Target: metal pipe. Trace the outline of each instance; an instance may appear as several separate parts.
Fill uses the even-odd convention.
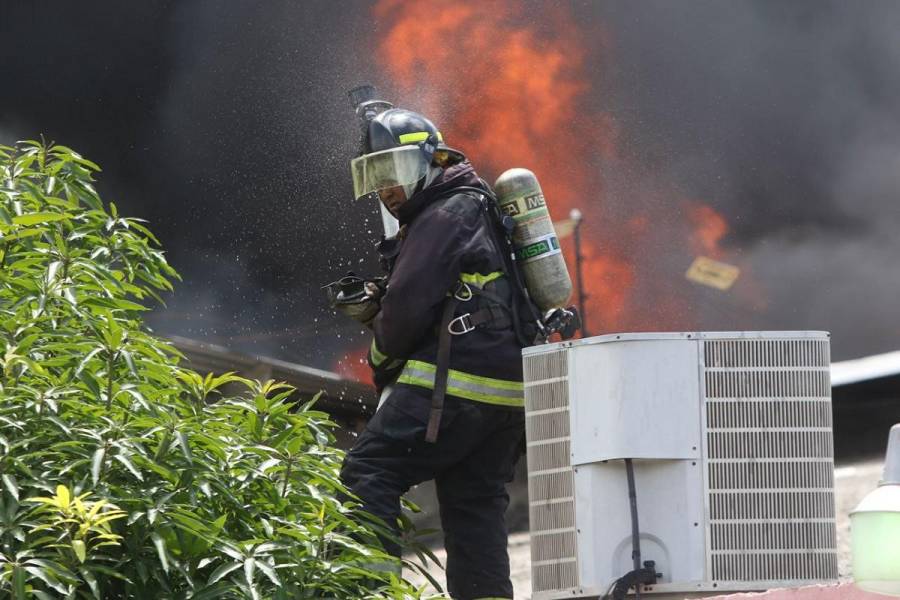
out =
[[[636,488],[634,478],[634,473],[632,459],[626,457],[625,462],[628,485],[632,531],[632,550],[633,568],[635,572],[640,571],[642,566],[641,559],[638,514],[636,496]],[[640,585],[635,585],[636,597],[640,599]]]
[[[586,303],[587,295],[584,288],[582,272],[582,268],[583,256],[581,252],[581,244],[580,229],[583,218],[581,211],[577,209],[572,209],[570,213],[570,217],[574,223],[574,229],[573,233],[574,237],[576,275],[576,282],[578,289],[578,308],[580,313],[581,325],[581,330],[583,337],[590,337],[586,324]]]

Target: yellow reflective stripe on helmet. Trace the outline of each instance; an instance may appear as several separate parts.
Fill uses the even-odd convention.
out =
[[[425,141],[429,136],[429,132],[414,132],[410,133],[401,134],[398,139],[400,144],[410,144]],[[436,131],[436,137],[438,141],[443,141],[442,133]]]
[[[522,382],[504,380],[469,374],[451,368],[448,372],[447,394],[475,401],[498,405],[518,407],[524,406],[524,387]],[[426,361],[408,361],[396,382],[433,389],[436,370],[436,366]]]
[[[474,285],[479,288],[483,288],[486,284],[503,276],[503,272],[499,271],[496,271],[485,275],[478,273],[460,273],[460,280],[464,283]]]
[[[424,141],[428,138],[429,134],[428,132],[416,132],[410,133],[401,134],[398,139],[400,144],[409,144]]]

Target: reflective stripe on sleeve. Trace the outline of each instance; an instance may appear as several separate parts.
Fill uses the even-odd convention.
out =
[[[524,407],[524,387],[522,382],[497,379],[469,374],[458,370],[450,369],[448,375],[447,394],[475,401],[504,406]],[[433,389],[436,370],[436,365],[422,361],[408,361],[396,382]]]
[[[378,368],[383,366],[383,364],[389,357],[380,351],[377,347],[374,337],[370,346],[369,355],[373,368]],[[401,359],[394,359],[388,363],[385,369],[390,370],[400,367],[405,362]]]
[[[379,367],[386,359],[387,355],[383,354],[377,347],[375,339],[373,338],[370,348],[370,356],[373,367]]]
[[[500,271],[496,271],[488,274],[474,273],[460,273],[460,279],[462,282],[470,285],[474,285],[479,288],[483,288],[486,284],[503,276],[503,272]]]

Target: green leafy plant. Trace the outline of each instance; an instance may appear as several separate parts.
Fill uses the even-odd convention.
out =
[[[0,148],[0,597],[131,598],[142,599],[422,597],[422,593],[394,574],[399,565],[382,551],[376,533],[385,534],[384,526],[353,511],[337,475],[342,455],[333,446],[332,425],[324,413],[290,403],[292,389],[283,383],[250,381],[232,374],[203,376],[180,367],[178,351],[142,326],[144,304],[170,288],[177,274],[167,263],[156,239],[140,220],[120,216],[114,204],[104,205],[92,184],[98,166],[64,146],[27,142]],[[221,393],[226,383],[244,390],[233,396]]]

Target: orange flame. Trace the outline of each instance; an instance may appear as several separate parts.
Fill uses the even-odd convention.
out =
[[[343,378],[371,384],[373,382],[372,377],[372,372],[367,363],[367,358],[368,346],[363,347],[349,352],[336,361],[333,370]]]
[[[602,180],[588,166],[593,159],[614,157],[615,133],[610,117],[600,112],[585,110],[583,103],[589,87],[584,74],[587,64],[587,47],[574,20],[565,11],[551,8],[552,27],[537,28],[517,1],[461,2],[441,5],[405,0],[381,0],[373,10],[376,17],[392,25],[377,50],[403,97],[412,99],[412,107],[435,118],[449,144],[464,150],[478,168],[495,175],[515,165],[527,166],[538,176],[554,218],[564,218],[573,207],[597,206],[603,195]],[[619,322],[627,304],[628,291],[634,279],[631,266],[608,245],[602,253],[594,240],[586,239],[581,250],[586,259],[585,276],[590,312],[609,326]],[[421,45],[423,23],[428,23],[427,38],[438,42]],[[602,40],[604,32],[596,31]]]
[[[709,206],[696,202],[687,202],[684,206],[687,217],[694,229],[690,240],[694,253],[703,255],[716,259],[722,258],[724,253],[719,244],[723,237],[728,233],[729,229],[726,221],[722,215]]]
[[[592,332],[693,327],[694,302],[689,295],[696,290],[682,278],[694,255],[701,254],[718,259],[730,258],[721,245],[729,230],[725,219],[711,207],[698,202],[668,202],[669,192],[649,188],[645,195],[637,185],[627,206],[618,206],[616,215],[606,203],[607,191],[600,166],[623,161],[616,151],[618,134],[612,118],[594,105],[589,95],[594,75],[608,53],[608,34],[602,27],[577,21],[566,3],[541,4],[541,18],[536,20],[523,3],[512,0],[459,0],[448,4],[413,0],[381,0],[371,9],[379,28],[375,54],[396,88],[397,105],[424,113],[438,124],[448,144],[466,153],[487,180],[514,166],[528,167],[539,177],[554,220],[566,218],[573,207],[586,214],[582,234],[583,278],[587,295],[587,320]],[[564,241],[569,269],[575,276],[572,242]]]

